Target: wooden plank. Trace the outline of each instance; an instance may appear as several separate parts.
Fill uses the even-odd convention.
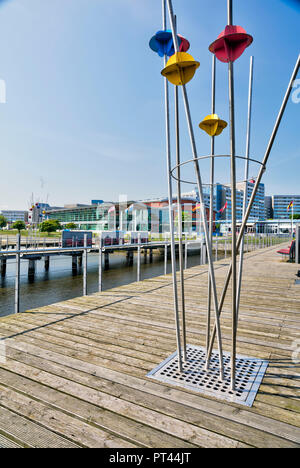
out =
[[[17,375],[0,373],[0,382],[4,378],[10,387],[12,386],[20,391],[28,393],[35,398],[40,398],[40,386],[33,388],[32,379],[46,386],[47,392],[42,392],[48,403],[51,393],[49,388],[58,388],[66,394],[98,405],[109,411],[114,411],[121,415],[124,411],[126,416],[139,422],[147,420],[148,413],[145,408],[158,412],[155,424],[157,428],[157,419],[162,419],[162,429],[166,430],[165,415],[174,418],[174,426],[178,425],[178,419],[206,429],[241,441],[245,443],[261,447],[297,447],[297,445],[270,434],[248,427],[246,432],[244,425],[232,421],[227,418],[225,420],[218,415],[214,415],[188,406],[182,403],[174,403],[166,398],[160,397],[121,385],[117,385],[109,381],[105,381],[105,392],[100,390],[99,379],[95,379],[96,389],[89,385],[89,389],[85,386],[71,382],[67,379],[58,377],[41,370],[33,372],[32,367],[9,361],[6,368],[23,376],[28,376],[31,380],[20,379]],[[54,393],[53,399],[61,405],[62,398]],[[74,402],[73,409],[78,415],[78,403]],[[95,422],[95,412],[93,408],[93,422]],[[63,405],[66,410],[65,396]],[[210,438],[215,439],[214,433]],[[130,415],[130,408],[133,409]]]
[[[4,436],[0,434],[0,448],[8,448],[12,449],[17,448],[24,448],[24,446],[18,444],[11,439]]]
[[[1,406],[0,407],[0,434],[4,437],[13,441],[18,445],[29,448],[78,448],[79,446],[75,443],[68,440],[45,428],[44,428],[21,416],[15,412]],[[0,399],[2,396],[1,392]]]
[[[73,417],[78,418],[86,423],[104,430],[108,430],[121,438],[125,436],[132,443],[143,447],[160,446],[166,448],[192,448],[196,446],[189,444],[180,439],[173,437],[134,421],[115,413],[102,408],[93,404],[85,398],[81,399],[57,390],[54,381],[54,376],[52,376],[52,387],[40,384],[41,379],[37,379],[39,374],[31,368],[23,366],[23,376],[27,373],[32,377],[33,372],[34,381],[11,372],[0,370],[0,382],[5,381],[5,385],[17,392],[25,394],[46,405],[57,410],[61,410]],[[84,392],[84,387],[82,387],[81,397]],[[51,376],[49,376],[49,381],[51,385]],[[22,369],[19,364],[18,370]]]
[[[294,427],[279,423],[271,419],[259,418],[255,417],[245,409],[237,411],[237,405],[226,405],[203,398],[201,396],[179,391],[170,387],[166,388],[149,380],[145,383],[145,381],[138,378],[101,367],[89,364],[89,366],[75,359],[67,358],[37,349],[29,346],[26,353],[8,349],[8,355],[19,361],[27,363],[42,370],[46,369],[50,372],[56,375],[67,376],[71,381],[75,380],[84,384],[103,391],[114,392],[107,380],[113,382],[113,387],[115,391],[119,392],[118,384],[148,393],[150,393],[158,397],[168,398],[175,402],[180,403],[183,401],[193,408],[198,408],[202,410],[212,412],[212,414],[223,416],[228,419],[243,423],[244,419],[252,428],[252,419],[254,419],[253,426],[262,429],[262,426],[267,433],[270,429],[281,437],[287,433],[289,439],[296,441],[300,439],[300,431]],[[129,393],[127,388],[125,394],[127,399]],[[33,356],[33,353],[39,354],[40,357]]]
[[[116,446],[141,447],[156,446],[160,442],[166,447],[193,447],[295,447],[300,445],[300,409],[298,395],[299,367],[292,359],[292,351],[299,332],[300,292],[293,284],[296,265],[279,263],[275,247],[246,254],[238,336],[238,353],[269,359],[270,364],[252,408],[247,408],[146,379],[146,373],[175,350],[175,341],[171,275],[164,276],[118,287],[108,292],[73,299],[0,320],[0,334],[6,344],[6,361],[0,367],[0,410],[25,421],[78,446],[91,447]],[[204,345],[207,283],[207,266],[198,266],[185,271],[188,343]],[[225,350],[230,346],[230,294],[225,301],[221,321]],[[29,440],[28,430],[24,425],[24,437],[19,440],[13,435],[3,433],[0,423],[0,437],[22,446],[38,446]],[[217,294],[221,293],[229,262],[222,260],[216,264]]]
[[[44,424],[62,434],[67,434],[87,447],[94,448],[132,448],[137,446],[99,429],[67,415],[48,406],[42,404],[23,395],[0,386],[1,393],[0,402],[9,408],[26,415],[26,417],[34,420],[38,420],[40,424]],[[208,431],[192,426],[181,421],[166,417],[160,418],[153,412],[144,410],[144,415],[148,423],[157,425],[155,427],[163,427],[164,431],[171,433],[180,433],[181,438],[199,446],[218,447],[227,447],[236,448],[244,445],[234,441],[232,441],[217,434],[212,434]],[[129,412],[131,404],[126,404],[126,408]],[[116,399],[115,404],[118,404]]]
[[[22,416],[40,425],[48,430],[52,430],[61,435],[73,440],[84,447],[97,448],[133,448],[137,446],[129,442],[101,429],[92,427],[88,424],[70,416],[60,411],[55,410],[50,407],[21,394],[20,394],[0,385],[0,402],[1,406]]]
[[[167,337],[169,329],[174,330],[174,325],[172,321],[161,323],[147,320],[142,316],[140,320],[136,317],[127,314],[126,318],[119,314],[116,314],[114,310],[108,309],[105,311],[94,310],[90,312],[89,319],[91,321],[97,326],[97,320],[101,320],[102,326],[106,324],[114,323],[118,324],[122,322],[122,326],[131,328],[134,327],[142,330],[147,329],[148,334],[161,334]],[[246,341],[249,343],[259,344],[258,340],[253,340],[252,335],[255,335],[255,331],[248,330],[243,325],[241,320],[241,334],[243,335],[242,339],[250,338]],[[256,335],[267,336],[275,338],[276,336],[275,329],[271,329],[270,331],[275,331],[271,334],[263,331],[269,328],[258,325]],[[276,341],[277,345],[281,346],[289,352],[290,350],[290,345],[287,335],[282,340],[278,339]],[[228,335],[224,334],[224,339],[229,339],[229,335],[230,329],[229,322],[222,321],[224,330],[228,330]],[[268,342],[259,340],[263,345],[274,346],[274,340],[270,339]],[[189,330],[190,333],[199,333],[199,329],[191,327]],[[76,316],[75,320],[80,320],[80,318]],[[293,338],[293,333],[290,340],[291,342]],[[279,332],[277,329],[277,339]],[[191,323],[189,319],[188,321],[189,325]],[[143,326],[146,322],[148,325]]]

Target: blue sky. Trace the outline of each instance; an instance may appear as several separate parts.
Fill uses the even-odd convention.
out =
[[[6,104],[0,104],[0,134],[1,166],[0,208],[27,209],[32,192],[41,201],[60,206],[74,202],[85,203],[93,199],[117,200],[120,193],[135,199],[167,195],[165,152],[163,82],[160,72],[164,63],[148,47],[149,38],[161,27],[161,0],[8,0],[0,3],[0,79],[6,82]],[[253,44],[235,64],[235,86],[237,125],[237,154],[244,155],[249,65],[250,54],[255,56],[255,66],[251,157],[262,160],[279,108],[299,52],[299,2],[278,0],[234,0],[234,23],[242,26],[255,37]],[[202,64],[188,90],[199,155],[207,155],[210,150],[209,138],[198,129],[198,124],[210,111],[210,97],[211,55],[207,48],[226,25],[226,0],[173,0],[178,22],[178,30],[191,41],[190,53]],[[264,180],[267,194],[277,193],[300,194],[299,105],[290,100],[270,160]],[[227,66],[219,62],[217,66],[217,112],[223,119],[228,120],[228,89]],[[182,160],[192,158],[181,101],[181,126]],[[227,129],[216,143],[216,151],[221,155],[229,152],[229,133]],[[220,161],[216,170],[218,182],[229,182],[228,162]],[[204,183],[208,176],[207,162],[201,165]],[[256,176],[258,166],[251,168],[251,175]],[[193,179],[192,168],[186,170]]]

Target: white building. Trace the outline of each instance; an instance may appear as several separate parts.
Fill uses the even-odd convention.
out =
[[[279,219],[271,219],[261,222],[256,223],[256,232],[261,233],[285,234],[285,235],[295,233],[296,226],[300,226],[300,220],[298,219],[292,220],[288,218],[281,218]]]
[[[13,223],[16,221],[22,221],[26,223],[28,222],[28,211],[18,210],[1,210],[0,213],[2,215],[6,218],[9,224]]]
[[[225,185],[217,183],[214,190],[214,208],[217,212],[217,220],[230,221],[232,213],[231,208],[231,189],[230,185]],[[250,212],[249,221],[253,222],[265,220],[265,188],[264,184],[260,183],[256,194],[252,208]],[[243,183],[237,183],[236,188],[236,217],[237,221],[241,221],[243,216],[243,203],[245,184]],[[209,209],[210,203],[210,187],[203,187],[203,193],[205,206]],[[248,182],[247,187],[247,204],[249,203],[254,186],[254,181],[252,182]],[[198,200],[199,200],[198,191],[196,187],[194,190],[188,193],[184,193],[183,196],[191,196]],[[221,214],[220,211],[226,204],[227,207]]]
[[[296,214],[300,214],[300,195],[273,195],[272,198],[273,211],[273,215],[274,219],[281,219],[288,218],[290,217],[288,216],[292,214],[292,210],[290,207],[289,212],[287,209],[290,203],[293,202],[293,213]]]

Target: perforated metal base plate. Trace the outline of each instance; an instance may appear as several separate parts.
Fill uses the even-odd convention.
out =
[[[213,351],[209,370],[205,370],[206,352],[204,348],[195,346],[187,345],[187,361],[183,363],[183,373],[178,372],[178,357],[177,352],[174,353],[148,374],[147,376],[153,379],[173,385],[178,386],[204,394],[232,402],[251,407],[253,403],[268,365],[268,361],[254,358],[237,355],[236,364],[236,388],[233,392],[230,387],[230,353],[223,353],[224,367],[224,380],[220,381],[219,370],[219,354]]]

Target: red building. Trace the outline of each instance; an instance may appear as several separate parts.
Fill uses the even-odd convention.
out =
[[[182,208],[183,230],[199,231],[200,229],[201,216],[200,213],[200,204],[195,199],[188,197],[182,197],[181,204]],[[140,202],[150,208],[150,210],[159,210],[163,213],[165,213],[165,220],[169,215],[168,209],[169,205],[169,202],[167,198],[162,198],[160,199],[156,199],[144,200]],[[176,227],[176,222],[178,221],[177,208],[177,198],[173,196],[172,210],[173,208],[173,217]],[[209,221],[209,208],[205,206],[207,221]],[[161,222],[160,223],[162,226],[164,223],[164,217],[163,214],[160,218]],[[216,213],[214,210],[213,217],[214,223],[216,218]]]

